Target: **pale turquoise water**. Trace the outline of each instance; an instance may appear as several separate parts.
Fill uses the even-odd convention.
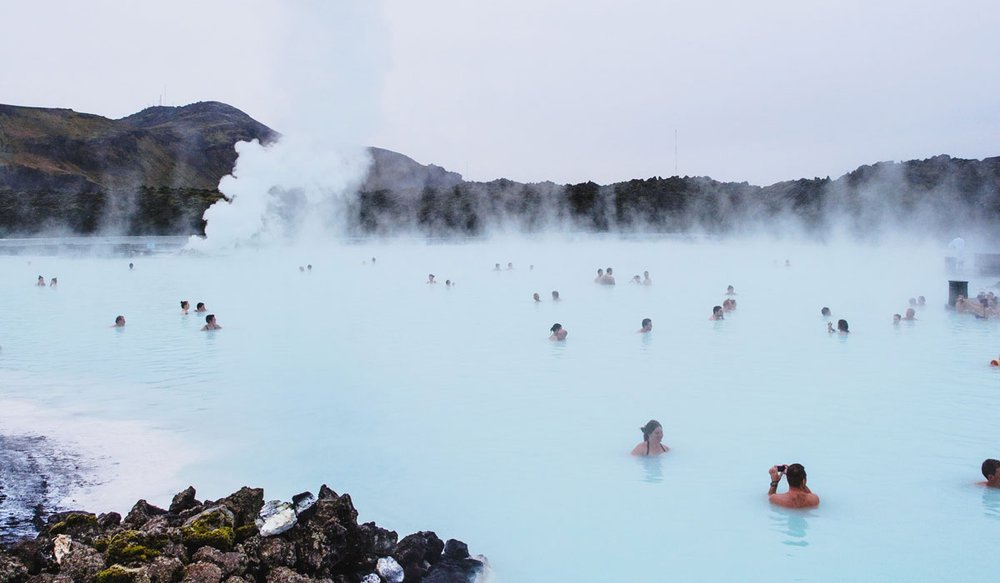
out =
[[[161,255],[131,259],[0,256],[0,386],[6,429],[53,431],[104,454],[115,478],[78,497],[126,510],[140,496],[162,505],[190,483],[206,498],[220,497],[244,485],[263,486],[271,499],[326,484],[352,494],[361,516],[404,534],[428,528],[489,556],[502,582],[664,580],[797,580],[937,580],[989,576],[1000,527],[1000,494],[976,486],[982,459],[1000,456],[1000,372],[986,365],[1000,353],[1000,324],[945,312],[947,286],[940,249],[577,238],[540,241],[496,241],[455,245],[411,241],[248,252],[223,256]],[[803,462],[823,505],[806,513],[770,509],[765,495],[771,463]],[[662,421],[671,453],[653,461],[628,457],[649,417]],[[202,334],[200,318],[179,316],[178,300],[205,301],[225,330]],[[729,283],[737,289],[738,311],[722,323],[706,319]],[[828,336],[818,310],[824,305],[851,322],[851,337]],[[915,322],[893,327],[891,315],[920,293],[929,300]],[[619,283],[611,289],[592,284],[596,267],[614,266]],[[550,343],[546,337],[553,321],[569,329],[567,343]],[[57,291],[32,286],[38,274],[60,278]],[[652,287],[628,285],[629,277],[650,270]],[[652,335],[635,334],[643,317],[654,319]],[[125,330],[108,329],[118,312],[129,320]],[[494,273],[493,263],[510,261],[515,271]],[[972,277],[970,291],[995,282]],[[436,273],[439,285],[425,285],[427,272]],[[151,450],[169,461],[150,462]]]

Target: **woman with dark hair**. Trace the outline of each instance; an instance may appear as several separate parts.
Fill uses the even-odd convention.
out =
[[[550,329],[551,334],[549,339],[553,341],[562,341],[566,339],[568,332],[561,324],[555,323]]]
[[[181,314],[184,315],[188,315],[189,311],[189,303],[187,300],[183,300],[181,301],[180,302],[181,310]]]
[[[643,434],[643,441],[636,445],[631,452],[631,455],[644,456],[655,456],[666,452],[670,449],[662,443],[663,433],[662,425],[657,420],[651,420],[640,429]]]

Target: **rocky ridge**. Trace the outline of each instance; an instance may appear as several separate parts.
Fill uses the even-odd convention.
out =
[[[263,490],[246,487],[217,501],[198,501],[191,486],[175,496],[167,510],[139,500],[124,518],[116,513],[62,512],[51,515],[37,537],[0,548],[0,581],[18,583],[174,583],[181,581],[196,583],[470,583],[489,569],[484,557],[471,557],[465,544],[456,540],[441,541],[432,531],[417,532],[398,540],[397,533],[370,523],[357,524],[358,514],[348,494],[338,494],[324,485],[316,497],[307,491],[294,497],[292,503],[272,501],[265,504]]]

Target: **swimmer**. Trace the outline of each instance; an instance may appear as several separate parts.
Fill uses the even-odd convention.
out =
[[[189,302],[186,300],[182,300],[181,302],[180,300],[181,314],[184,315],[188,315],[189,309]]]
[[[893,323],[894,325],[898,325],[903,317],[900,314],[896,313],[897,314],[893,314]]]
[[[534,267],[534,265],[532,264],[530,265],[529,266],[529,271],[533,271]]]
[[[830,308],[824,306],[821,310],[821,315],[825,317],[829,317],[831,316],[831,312]]]
[[[982,463],[981,470],[983,475],[987,480],[979,483],[982,485],[995,488],[1000,488],[1000,460],[993,459],[987,459]]]
[[[594,283],[601,283],[603,282],[604,274],[604,270],[600,268],[597,271],[597,276],[594,280]]]
[[[303,266],[299,266],[299,271],[304,273],[305,272],[305,268]]]
[[[708,320],[724,320],[723,310],[722,306],[713,306],[712,313]]]
[[[312,270],[312,266],[311,264],[307,264],[307,269],[310,273]]]
[[[537,292],[533,294],[533,301],[537,303],[541,302],[541,301],[539,293],[538,294]]]
[[[832,323],[828,321],[828,332],[832,333],[849,334],[848,323],[845,319],[840,319],[837,324],[837,328],[835,330]]]
[[[908,308],[905,313],[905,315],[902,319],[909,321],[914,321],[916,320],[914,308]]]
[[[206,316],[206,325],[202,327],[201,331],[209,331],[222,329],[222,327],[216,323],[216,317],[213,313]]]
[[[908,303],[911,306],[915,306],[917,305],[917,301],[916,298],[909,298]]]
[[[637,274],[633,276],[633,277],[630,281],[631,283],[636,284],[640,284],[642,283],[639,275]]]
[[[134,264],[130,262],[129,265],[129,269],[132,270],[134,269]]]
[[[125,326],[126,322],[125,317],[122,315],[118,315],[115,320],[114,326],[110,326],[113,328],[121,328]]]
[[[494,271],[501,271],[501,268],[500,263],[495,263]]]
[[[613,275],[613,271],[611,267],[609,267],[605,270],[605,274],[601,282],[606,285],[616,285],[615,279]]]
[[[374,264],[376,262],[376,258],[374,257],[371,258],[371,263]]]
[[[723,312],[730,312],[735,310],[735,301],[728,298],[724,300],[722,307],[723,307]]]
[[[643,285],[652,285],[652,280],[650,277],[649,271],[644,271],[644,274]]]
[[[663,433],[662,425],[657,420],[651,420],[639,429],[643,435],[643,441],[636,445],[631,452],[631,455],[640,456],[657,456],[670,450],[662,443]]]
[[[427,284],[436,284],[435,278],[434,274],[429,274],[428,277]]]
[[[1000,357],[997,357],[999,358],[990,361],[990,366],[993,367],[1000,367]]]
[[[736,293],[734,290],[734,286],[730,285],[728,287],[727,285],[726,295],[729,296],[736,295]]]
[[[652,322],[650,318],[646,318],[641,321],[641,328],[636,333],[647,333],[651,332],[652,328]]]
[[[197,302],[195,312],[198,313],[203,313],[207,311],[207,309],[204,303],[205,302]]]
[[[509,271],[514,269],[512,262],[509,262],[506,269]]]
[[[558,291],[554,290],[551,292],[552,300],[555,301],[560,301],[560,295]]]
[[[553,341],[564,341],[568,335],[568,331],[564,328],[559,323],[555,323],[550,329],[551,334],[549,339]]]
[[[57,287],[58,282],[56,277],[53,277],[50,282],[49,287],[53,288]]]
[[[787,508],[810,508],[818,506],[820,502],[819,497],[811,492],[807,485],[807,477],[805,469],[801,464],[796,464],[772,466],[769,470],[771,481],[768,496],[770,503]],[[777,494],[777,487],[783,474],[786,478],[790,490],[782,494]]]
[[[446,279],[446,283],[445,281],[446,287],[450,287],[449,288],[454,285],[455,282],[453,282],[449,279]]]
[[[926,301],[925,297],[921,295],[922,296],[918,296],[917,301],[917,305],[922,307],[926,305]]]
[[[39,275],[37,280],[36,285],[40,287],[44,287],[47,285],[43,276]]]

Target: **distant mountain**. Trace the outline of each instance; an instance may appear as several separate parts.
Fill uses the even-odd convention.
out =
[[[913,230],[930,235],[953,235],[975,229],[996,233],[1000,224],[1000,158],[966,160],[942,156],[918,161],[877,163],[859,168],[834,180],[828,177],[783,182],[764,187],[741,183],[722,183],[707,177],[656,177],[603,185],[588,182],[563,186],[551,182],[524,184],[504,179],[473,183],[441,167],[421,164],[404,155],[379,148],[369,148],[373,162],[357,196],[346,203],[349,235],[389,235],[401,232],[436,236],[477,235],[497,230],[535,232],[554,227],[576,231],[728,234],[792,229],[821,239],[840,229],[859,237],[870,237],[888,227]],[[280,135],[234,107],[212,101],[179,107],[152,107],[118,120],[66,110],[0,105],[0,236],[43,233],[191,234],[204,232],[202,215],[207,207],[221,198],[219,179],[232,172],[236,159],[235,142],[256,139],[267,145]]]

